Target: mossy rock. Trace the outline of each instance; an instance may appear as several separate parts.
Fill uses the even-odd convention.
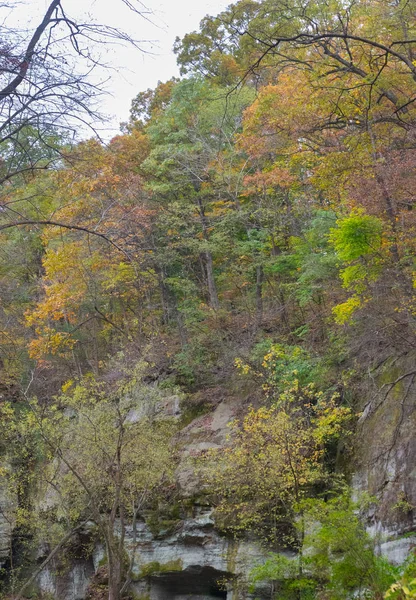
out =
[[[181,505],[178,501],[171,503],[165,503],[163,504],[159,503],[145,515],[146,524],[147,524],[152,534],[156,538],[162,538],[171,534],[182,521],[182,514],[183,510]]]
[[[180,420],[180,424],[183,429],[196,419],[208,413],[212,410],[211,406],[207,403],[201,402],[193,402],[188,399],[182,404],[182,412]]]
[[[177,559],[175,560],[169,561],[166,563],[161,563],[157,561],[153,561],[141,566],[139,580],[159,573],[176,572],[183,570],[183,564],[181,559]]]

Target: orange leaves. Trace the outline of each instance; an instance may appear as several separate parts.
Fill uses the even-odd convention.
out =
[[[243,133],[239,136],[238,145],[253,158],[259,158],[271,151],[276,154],[280,151],[285,152],[299,144],[298,138],[315,125],[320,116],[313,110],[316,106],[314,91],[309,87],[306,73],[295,69],[291,69],[280,76],[278,84],[265,86],[261,91],[258,98],[245,113]]]
[[[290,188],[296,181],[296,177],[292,174],[288,168],[278,165],[273,165],[269,171],[259,171],[252,175],[247,175],[244,179],[244,196],[255,194],[259,192],[264,193],[272,193],[276,187],[285,188]]]
[[[50,355],[57,355],[61,357],[65,357],[67,352],[73,349],[76,342],[69,333],[59,332],[52,328],[46,326],[38,329],[37,328],[38,338],[32,340],[29,344],[29,356],[33,359],[41,360]]]
[[[103,339],[110,341],[112,335],[122,333],[129,324],[125,316],[128,306],[139,306],[141,294],[147,294],[149,274],[146,270],[147,255],[141,248],[149,246],[148,238],[155,212],[149,207],[138,170],[148,151],[145,134],[135,131],[130,136],[119,136],[112,141],[109,150],[92,140],[80,144],[70,155],[66,167],[51,175],[54,212],[54,220],[83,227],[87,232],[64,230],[58,227],[48,227],[43,230],[42,239],[46,251],[43,260],[43,296],[32,311],[26,315],[26,323],[35,329],[36,339],[30,343],[30,355],[37,359],[51,355],[66,355],[81,340],[98,348]],[[120,253],[104,239],[88,234],[88,230],[100,233],[126,251]],[[132,310],[129,314],[130,326],[139,322]]]
[[[129,135],[118,135],[111,140],[109,147],[112,155],[113,171],[125,177],[127,173],[134,174],[140,174],[142,162],[146,159],[150,151],[150,146],[148,138],[144,133],[134,128]]]

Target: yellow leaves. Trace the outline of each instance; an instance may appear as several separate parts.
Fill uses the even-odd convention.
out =
[[[383,596],[387,600],[390,598],[396,600],[416,600],[416,578],[412,577],[408,577],[405,573],[398,582],[392,584]],[[413,557],[413,561],[415,560]]]
[[[335,322],[341,325],[345,324],[351,321],[353,315],[362,305],[362,300],[357,296],[352,296],[347,300],[343,303],[339,304],[332,308],[332,312],[334,316]]]
[[[43,294],[34,309],[26,313],[26,323],[36,330],[37,339],[31,345],[31,356],[39,357],[67,352],[76,341],[70,339],[73,331],[75,339],[90,335],[98,336],[101,330],[108,337],[117,330],[119,319],[114,313],[126,311],[123,302],[138,305],[140,294],[145,294],[152,281],[151,269],[143,269],[140,275],[144,282],[137,282],[143,253],[131,251],[130,256],[136,263],[129,262],[106,241],[86,232],[51,226],[43,229],[42,240],[45,250],[43,261]],[[119,236],[131,248],[137,248],[148,230],[154,211],[147,207],[145,199],[138,195],[141,189],[141,181],[136,171],[148,152],[147,137],[142,133],[135,131],[128,136],[119,136],[112,141],[109,148],[93,140],[81,143],[73,150],[65,168],[50,173],[50,203],[53,210],[53,220],[100,233],[112,238]],[[134,321],[137,317],[132,310],[128,315],[134,330]],[[99,317],[96,306],[103,316]]]
[[[74,380],[71,379],[62,384],[61,389],[62,393],[66,394],[65,393],[74,385]]]
[[[243,375],[248,375],[252,370],[250,366],[242,361],[240,358],[236,358],[234,362],[235,365],[238,370],[240,370]]]
[[[104,273],[103,289],[108,290],[115,289],[120,284],[132,284],[136,276],[132,263],[120,262],[109,266],[109,267]]]
[[[68,351],[72,350],[76,343],[76,340],[72,338],[70,334],[65,332],[60,332],[48,326],[45,326],[37,330],[39,337],[31,341],[28,346],[29,356],[34,359],[41,359],[46,356],[51,355],[57,355],[62,357],[66,356]]]
[[[269,528],[271,511],[274,511],[277,524],[281,520],[286,523],[296,519],[296,513],[301,501],[307,497],[314,485],[325,480],[328,475],[324,463],[325,449],[345,433],[353,416],[350,408],[339,406],[337,394],[327,399],[322,391],[317,391],[312,383],[302,387],[297,380],[292,386],[283,390],[275,405],[256,408],[250,407],[241,421],[235,420],[229,424],[231,432],[225,450],[211,450],[203,460],[206,481],[219,501],[217,510],[221,515],[223,526],[235,531],[252,528]],[[271,347],[264,357],[265,366],[273,365],[276,357],[287,356],[281,346]],[[302,352],[293,350],[292,358],[303,359]],[[246,365],[239,358],[236,362],[242,370]]]
[[[233,203],[227,200],[218,200],[211,203],[211,211],[206,216],[211,216],[215,218],[221,217],[227,214],[233,207]]]
[[[120,259],[120,255],[108,251],[104,254],[100,248],[92,249],[84,237],[82,240],[66,241],[58,246],[54,243],[48,247],[43,263],[44,269],[44,295],[35,308],[26,312],[26,324],[35,328],[37,338],[30,343],[30,357],[38,359],[48,356],[64,356],[76,345],[76,339],[71,332],[79,332],[81,326],[99,318],[100,314],[95,307],[102,304],[101,298],[111,298],[113,307],[116,300],[121,302],[125,299],[130,302],[137,297],[137,273],[132,263]],[[115,318],[102,308],[100,329],[104,337],[110,337],[114,329]],[[142,278],[150,281],[154,275],[149,269]],[[147,285],[144,281],[140,289],[144,292]]]
[[[316,410],[316,416],[314,419],[314,429],[313,434],[315,439],[320,447],[328,441],[338,439],[341,433],[347,434],[346,427],[353,417],[352,411],[349,407],[337,406],[336,401],[338,396],[333,396],[329,401],[318,403]]]
[[[270,363],[273,359],[277,357],[275,349],[273,349],[273,350],[266,354],[263,359],[262,365],[264,368],[268,368],[270,367]]]

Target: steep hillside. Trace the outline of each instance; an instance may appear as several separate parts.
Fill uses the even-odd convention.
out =
[[[4,599],[104,600],[229,599],[342,600],[353,598],[407,600],[415,599],[416,437],[415,294],[416,39],[415,1],[358,1],[240,0],[218,16],[209,16],[174,46],[183,77],[165,82],[134,97],[129,121],[108,145],[94,138],[72,144],[66,132],[18,122],[19,145],[0,140],[1,201],[0,306],[0,593]],[[0,70],[7,79],[11,50],[0,50]],[[25,167],[15,171],[17,153]]]

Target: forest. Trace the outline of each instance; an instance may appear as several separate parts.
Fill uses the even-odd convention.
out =
[[[414,600],[416,596],[416,362],[415,234],[416,219],[416,0],[239,0],[218,15],[204,17],[198,30],[176,39],[174,49],[181,74],[133,97],[129,119],[108,143],[95,134],[101,90],[88,79],[91,45],[127,36],[111,27],[76,23],[65,13],[65,0],[54,0],[34,30],[20,36],[2,20],[0,42],[0,559],[0,598],[51,600],[271,599],[288,600]],[[197,536],[188,527],[200,512],[212,519],[210,543],[228,545],[226,567],[191,562],[188,570],[176,548],[166,560],[144,558],[149,547],[177,538],[190,555]],[[59,591],[59,582],[73,566],[96,561],[82,592]],[[240,567],[238,548],[253,543],[262,557]],[[399,561],[382,548],[399,543],[408,550]],[[210,580],[203,589],[192,583],[195,566]],[[220,435],[214,423],[232,405]]]

